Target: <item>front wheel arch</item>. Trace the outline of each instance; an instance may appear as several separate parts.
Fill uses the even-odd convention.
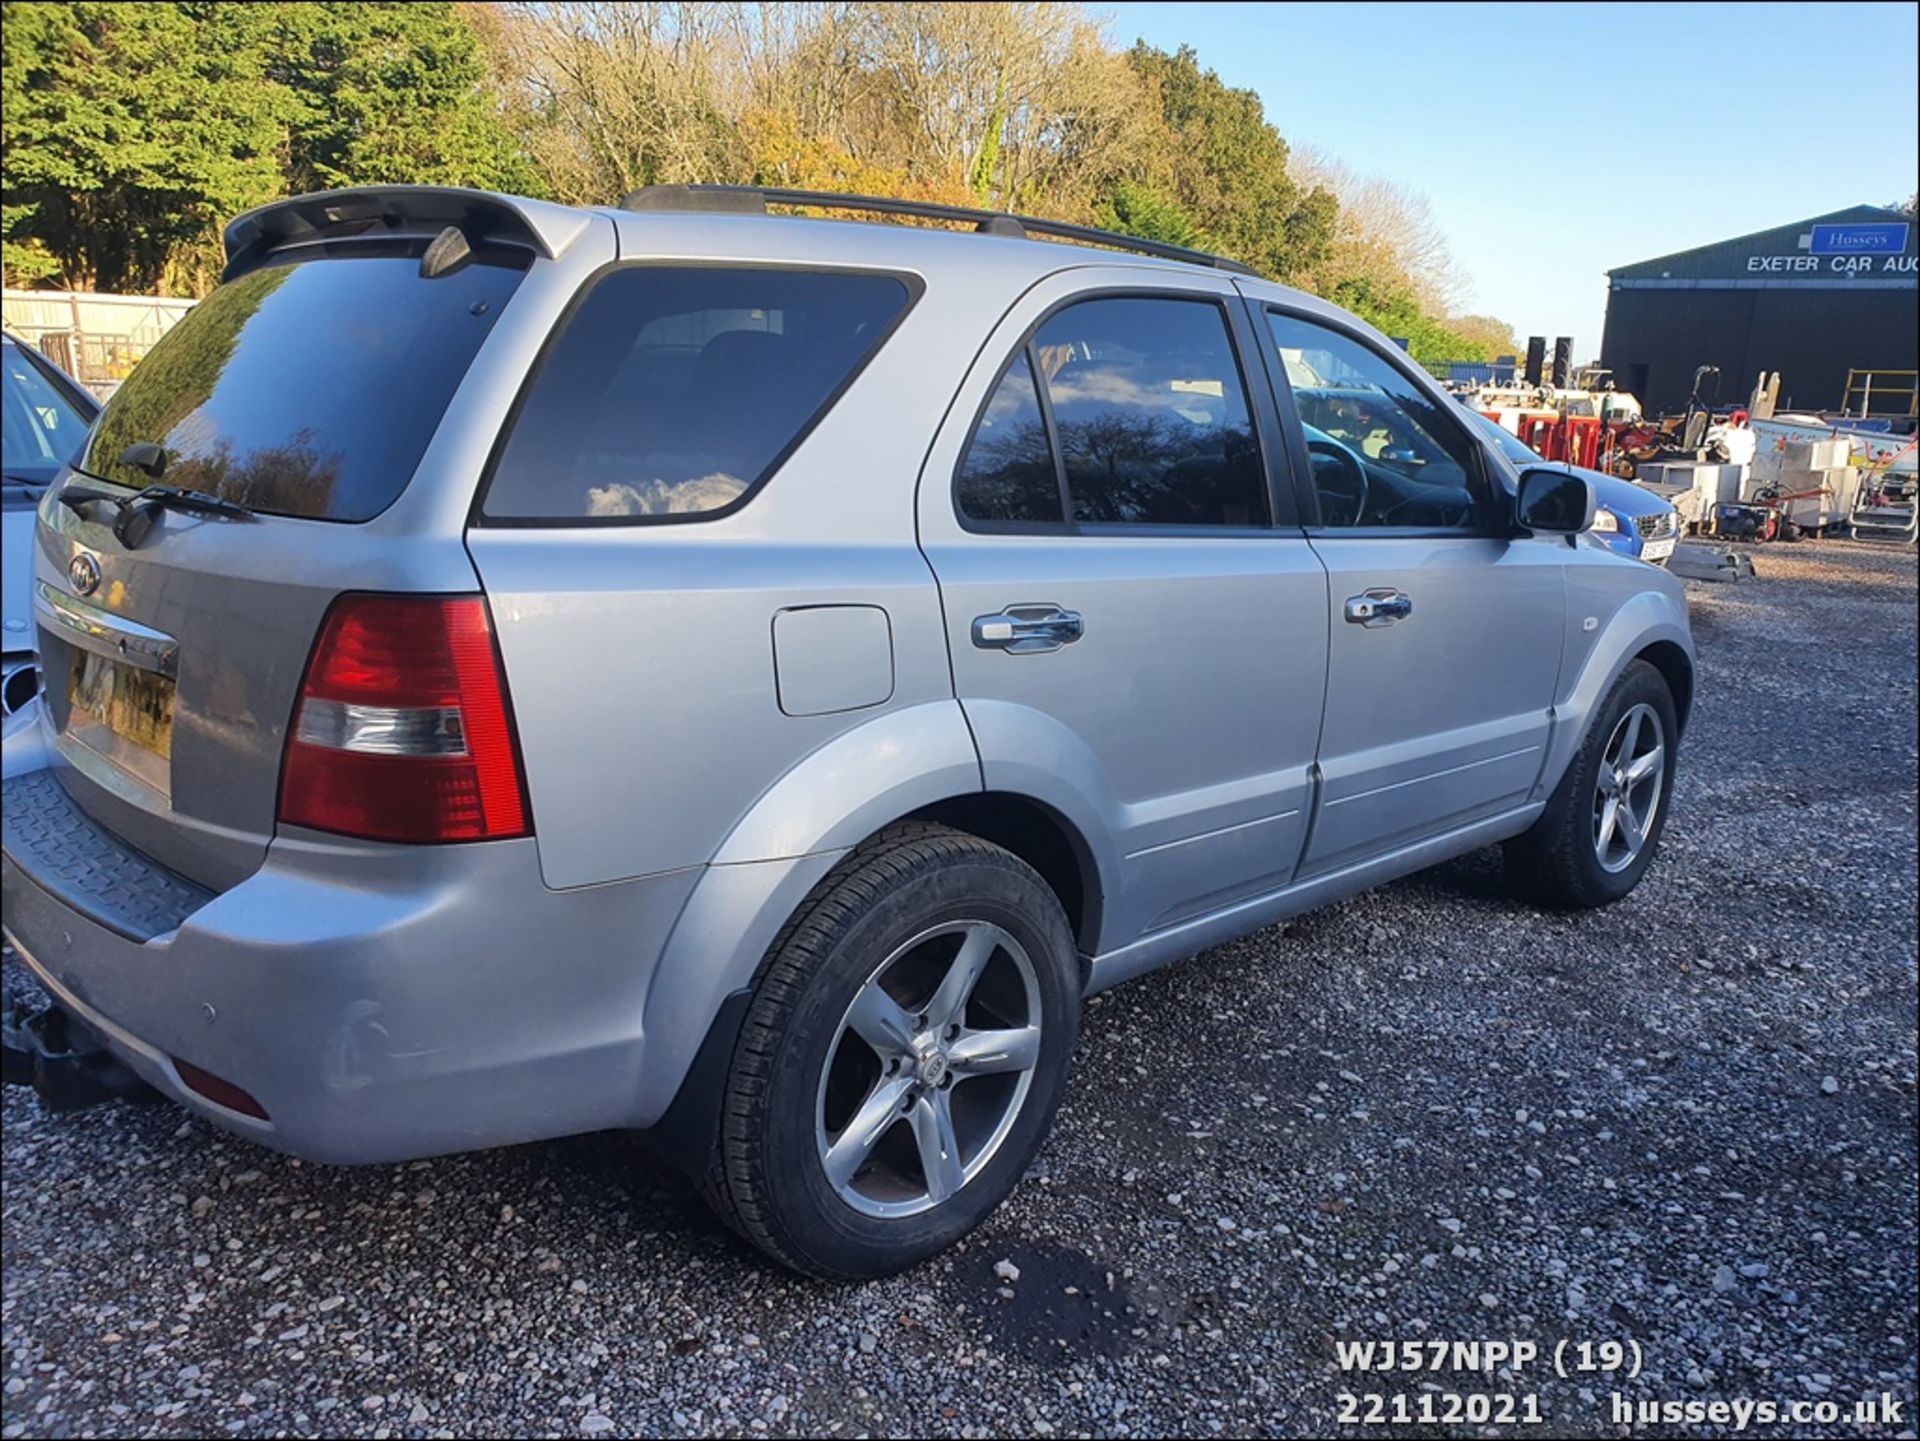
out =
[[[1644,647],[1632,658],[1650,663],[1665,679],[1672,697],[1680,732],[1684,734],[1687,727],[1694,694],[1694,667],[1691,657],[1678,645],[1669,641],[1660,641]]]

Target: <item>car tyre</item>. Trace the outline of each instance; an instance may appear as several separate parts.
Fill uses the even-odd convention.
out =
[[[1600,907],[1621,900],[1638,885],[1655,857],[1670,807],[1679,735],[1678,715],[1670,688],[1659,670],[1646,661],[1630,661],[1603,701],[1579,749],[1535,825],[1504,847],[1507,868],[1523,893],[1543,905],[1572,910]]]
[[[827,1280],[857,1280],[895,1273],[941,1251],[981,1223],[1012,1190],[1046,1135],[1063,1091],[1080,1019],[1081,977],[1074,940],[1058,898],[1032,868],[1000,847],[944,827],[912,822],[890,828],[854,851],[810,894],[776,939],[758,974],[722,1096],[719,1145],[702,1189],[718,1214],[745,1238],[788,1267]]]

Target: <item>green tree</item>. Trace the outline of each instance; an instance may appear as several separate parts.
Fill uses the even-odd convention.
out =
[[[81,289],[206,292],[221,268],[220,229],[233,215],[282,194],[379,182],[437,183],[526,191],[539,185],[498,116],[499,99],[474,30],[451,4],[8,3],[3,67],[4,128],[0,130],[5,270],[9,283],[51,281]]]
[[[1166,135],[1166,158],[1171,196],[1224,251],[1275,279],[1286,280],[1310,272],[1330,252],[1337,202],[1325,190],[1303,191],[1288,174],[1288,146],[1265,117],[1259,97],[1250,90],[1228,87],[1213,70],[1202,70],[1193,48],[1184,46],[1172,55],[1139,41],[1127,55],[1130,65],[1157,90]]]
[[[1211,248],[1213,241],[1195,219],[1177,201],[1149,183],[1128,179],[1119,182],[1096,210],[1095,223],[1103,228],[1143,238],[1199,249]]]
[[[288,92],[299,109],[289,130],[285,178],[289,191],[300,192],[350,185],[385,183],[443,184],[523,191],[536,182],[500,124],[486,63],[474,32],[452,5],[441,3],[275,4],[266,67],[269,78]]]
[[[222,221],[280,189],[279,155],[296,108],[286,91],[264,81],[262,39],[270,17],[263,7],[211,4],[10,3],[6,8],[0,183],[5,189],[5,261],[9,278],[52,279],[73,287],[150,291],[185,253],[206,246]]]
[[[1350,310],[1391,337],[1408,342],[1408,353],[1419,362],[1484,361],[1492,359],[1492,351],[1484,340],[1463,335],[1451,330],[1445,322],[1424,312],[1409,289],[1360,277],[1339,282],[1327,298]]]

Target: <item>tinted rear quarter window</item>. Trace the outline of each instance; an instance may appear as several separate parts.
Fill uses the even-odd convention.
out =
[[[421,278],[418,253],[339,254],[264,267],[220,286],[167,333],[117,390],[96,426],[80,468],[123,485],[145,486],[151,478],[117,459],[131,443],[157,442],[169,457],[163,483],[217,494],[265,512],[340,521],[364,521],[386,509],[405,489],[471,361],[524,274],[520,264],[483,258],[432,279]]]
[[[773,269],[642,265],[608,271],[585,295],[537,368],[495,467],[481,510],[490,520],[683,520],[731,509],[767,479],[872,356],[912,299],[906,282],[886,274]]]

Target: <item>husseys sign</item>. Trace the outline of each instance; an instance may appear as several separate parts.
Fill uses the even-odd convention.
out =
[[[1915,274],[1917,256],[1907,252],[1910,225],[1903,223],[1865,223],[1861,224],[1817,224],[1799,238],[1799,253],[1788,255],[1758,255],[1747,257],[1746,268],[1749,273]]]

